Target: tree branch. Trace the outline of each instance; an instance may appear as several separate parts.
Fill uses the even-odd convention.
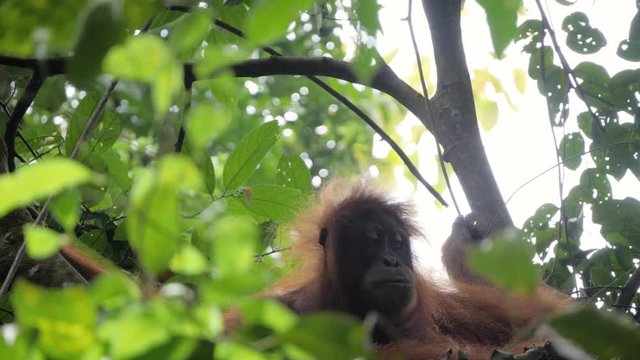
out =
[[[484,235],[488,235],[498,230],[513,226],[512,221],[500,192],[486,156],[480,135],[475,109],[472,90],[462,42],[460,23],[461,0],[423,0],[423,6],[428,20],[433,45],[437,72],[437,91],[431,101],[433,112],[433,130],[445,149],[444,156],[445,160],[450,162],[462,186],[476,221],[476,228]]]
[[[38,70],[34,70],[32,75],[15,107],[7,124],[4,136],[4,140],[7,148],[7,162],[8,168],[11,172],[15,170],[15,158],[17,154],[15,150],[15,140],[19,125],[24,115],[36,96],[44,81],[44,79]]]
[[[640,287],[640,265],[633,273],[627,282],[624,286],[614,305],[613,305],[615,309],[622,312],[626,312],[638,291]]]
[[[447,207],[447,203],[442,197],[426,180],[399,145],[380,127],[367,115],[352,102],[316,76],[327,76],[355,83],[359,83],[350,63],[329,58],[291,58],[278,55],[269,58],[249,60],[230,67],[237,77],[255,77],[273,75],[304,75],[342,103],[370,126],[396,152],[412,175],[441,203]],[[411,111],[426,124],[428,120],[428,114],[424,105],[425,99],[418,93],[400,79],[396,75],[386,64],[382,64],[378,72],[371,81],[371,86],[392,96]],[[21,64],[25,66],[45,66],[52,65],[61,70],[66,69],[69,58],[55,58],[53,64],[48,64],[46,60],[35,62],[31,59],[17,59],[4,57],[14,64]],[[191,82],[196,79],[192,64],[184,64],[185,83]],[[270,53],[280,54],[270,48]],[[0,63],[4,60],[0,57]]]

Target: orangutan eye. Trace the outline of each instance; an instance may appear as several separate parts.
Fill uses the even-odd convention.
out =
[[[365,237],[369,239],[375,240],[379,237],[378,233],[375,228],[371,227],[370,227],[366,230],[365,235]]]
[[[404,238],[399,234],[397,234],[393,237],[392,241],[391,246],[392,244],[393,249],[398,250],[403,248],[404,242]]]

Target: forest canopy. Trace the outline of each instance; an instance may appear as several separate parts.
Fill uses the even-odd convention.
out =
[[[536,350],[552,359],[636,359],[640,342],[640,201],[637,195],[619,197],[622,182],[640,189],[640,0],[622,38],[610,36],[592,11],[598,7],[579,1],[504,0],[498,1],[255,0],[166,1],[152,0],[0,1],[0,280],[0,359],[333,359],[376,358],[368,326],[342,313],[299,316],[277,302],[255,297],[291,268],[285,259],[292,239],[286,225],[313,202],[313,194],[334,177],[370,176],[391,187],[399,177],[416,190],[415,203],[460,215],[471,212],[478,233],[494,242],[470,254],[470,266],[490,283],[520,295],[531,295],[540,280],[574,298],[582,306],[546,319],[540,326],[552,344]],[[528,119],[548,126],[556,161],[546,171],[558,175],[553,202],[541,203],[524,223],[514,223],[508,207],[509,195],[501,193],[484,148],[481,131],[491,132],[497,122],[514,121],[502,117],[502,106],[515,107],[510,90],[525,89],[527,83],[537,87],[537,96],[545,100],[545,118]],[[524,53],[529,64],[503,79],[495,68],[468,69],[466,11],[483,11],[491,45],[482,51],[503,67],[514,53]],[[405,29],[403,65],[412,67],[411,76],[399,76],[394,52],[380,52],[379,44],[393,26]],[[223,312],[232,307],[240,309],[247,325],[231,337],[223,331]],[[405,15],[400,19],[383,18],[383,8],[398,6]],[[497,352],[494,359],[538,359],[536,352],[519,357]],[[616,67],[602,58],[616,56]],[[514,132],[510,138],[531,136]]]

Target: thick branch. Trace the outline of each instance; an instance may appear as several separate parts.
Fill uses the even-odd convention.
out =
[[[325,76],[347,81],[353,83],[361,83],[383,92],[392,97],[420,119],[427,126],[428,116],[425,105],[425,98],[402,80],[393,72],[389,66],[383,63],[369,83],[365,84],[357,79],[351,63],[326,57],[295,57],[273,56],[269,58],[253,59],[230,66],[237,77],[253,77],[277,75]],[[69,59],[64,57],[41,60],[30,58],[19,58],[0,56],[0,64],[32,69],[48,75],[53,75],[65,73]],[[196,78],[192,70],[192,66],[187,64],[185,68],[185,81],[193,82]]]
[[[623,313],[627,311],[633,299],[637,293],[640,286],[640,267],[636,268],[632,275],[624,286],[615,304],[614,303],[614,308]]]
[[[33,282],[43,285],[57,287],[70,284],[78,284],[87,283],[84,279],[59,253],[47,259],[39,261],[28,258],[28,257],[21,261],[17,269],[17,275],[28,279]],[[23,242],[22,235],[22,228],[24,224],[33,223],[33,219],[30,214],[26,209],[19,209],[11,212],[5,216],[0,218],[0,282],[6,278]],[[1,137],[0,139],[0,174],[8,172],[8,168],[6,163],[7,157],[7,149]]]
[[[427,126],[428,115],[426,109],[424,97],[399,78],[387,64],[382,64],[369,83],[363,83],[356,76],[351,63],[326,57],[307,58],[299,57],[270,57],[272,58],[250,60],[231,66],[237,77],[255,77],[269,75],[290,75],[325,76],[343,80],[353,83],[360,83],[383,92],[392,97],[420,119]]]
[[[4,142],[6,143],[7,151],[7,163],[9,171],[13,171],[15,168],[15,159],[16,155],[15,146],[15,140],[21,120],[29,107],[35,98],[44,80],[38,71],[35,70],[16,105],[7,124],[4,136]]]
[[[316,76],[328,76],[352,82],[358,82],[350,63],[326,58],[292,58],[284,57],[271,50],[275,55],[270,58],[250,60],[230,67],[237,77],[254,77],[272,75],[304,75],[337,99],[355,113],[388,143],[406,165],[408,169],[427,189],[438,201],[447,206],[446,202],[434,188],[430,186],[398,144],[368,116],[349,100],[321,80]],[[424,98],[400,79],[396,75],[386,64],[382,64],[378,72],[371,81],[371,86],[392,96],[411,111],[426,124],[428,123]],[[4,61],[15,66],[29,67],[33,66],[50,68],[55,66],[59,71],[63,71],[67,68],[68,58],[60,58],[52,59],[53,63],[48,65],[46,61],[35,62],[31,59],[0,58],[0,63]],[[191,64],[184,64],[185,84],[193,82],[196,78]]]
[[[490,167],[481,139],[476,115],[468,69],[466,63],[461,34],[460,22],[461,0],[423,0],[423,4],[428,20],[432,39],[437,70],[437,92],[432,101],[434,131],[445,150],[445,160],[451,163],[462,186],[475,218],[477,229],[483,234],[487,235],[504,228],[512,226],[512,222]]]

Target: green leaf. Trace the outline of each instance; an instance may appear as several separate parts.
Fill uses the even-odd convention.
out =
[[[378,11],[380,7],[376,0],[359,0],[354,3],[353,4],[355,12],[360,23],[369,35],[375,36],[378,30],[380,30],[380,23],[378,17]]]
[[[122,132],[119,116],[107,107],[100,115],[97,120],[97,125],[93,130],[88,140],[88,145],[84,145],[82,155],[80,159],[84,162],[94,149],[102,152],[110,149]],[[65,141],[65,153],[70,156],[88,122],[89,119],[99,100],[93,93],[86,96],[81,100],[70,119]]]
[[[618,236],[625,239],[634,246],[640,246],[640,227],[637,220],[640,219],[640,200],[629,197],[622,200],[611,199],[602,203],[596,203],[592,206],[593,216],[593,222],[602,225],[601,230],[601,234],[607,239]]]
[[[613,102],[608,84],[610,79],[606,69],[601,65],[590,62],[582,62],[575,67],[574,72],[577,78],[582,80],[581,87],[583,91],[589,95],[587,95],[582,97],[585,102],[591,106],[593,106],[604,109],[610,108]]]
[[[299,13],[309,8],[315,2],[312,0],[259,0],[254,2],[249,15],[245,24],[246,34],[247,38],[251,43],[259,45],[267,45],[283,36],[286,32],[291,22],[297,20]]]
[[[258,229],[252,218],[241,216],[223,216],[215,221],[212,227],[213,231],[212,236],[213,240],[212,255],[220,275],[224,277],[247,272],[253,265],[257,247]]]
[[[628,61],[635,62],[640,61],[640,41],[632,41],[628,39],[623,39],[619,44],[617,51],[617,55],[621,58]]]
[[[361,40],[357,45],[355,57],[353,61],[355,74],[358,82],[364,84],[369,84],[379,69],[380,63],[377,61],[380,57],[375,47],[368,45],[365,41]]]
[[[189,154],[199,170],[201,175],[204,180],[205,189],[207,194],[212,195],[215,189],[216,185],[216,175],[214,166],[212,160],[207,151],[195,152],[191,150],[187,146],[185,153]]]
[[[527,219],[524,223],[522,230],[530,241],[535,244],[536,252],[544,258],[552,241],[557,239],[557,230],[553,227],[549,226],[551,220],[559,210],[557,206],[550,203],[541,205],[536,211],[535,214]]]
[[[576,170],[580,166],[582,159],[582,155],[585,150],[585,144],[581,134],[577,132],[573,132],[565,135],[561,142],[559,146],[559,153],[564,163],[564,166],[572,170]]]
[[[109,272],[102,275],[92,282],[90,291],[95,303],[102,308],[108,311],[122,308],[127,305],[130,305],[138,301],[142,298],[142,294],[137,284],[133,281],[131,277],[121,272]]]
[[[601,359],[614,359],[629,360],[636,359],[638,354],[638,344],[640,344],[640,330],[625,319],[603,311],[599,311],[585,307],[577,307],[552,319],[550,325],[563,337],[576,344],[589,353]]]
[[[24,226],[24,232],[27,254],[32,258],[38,260],[50,257],[57,253],[60,248],[66,241],[66,236],[49,229],[29,224]]]
[[[91,172],[86,168],[80,164],[71,160],[59,158],[42,161],[32,165],[24,166],[18,169],[15,173],[0,175],[0,193],[2,196],[0,199],[0,217],[5,215],[11,210],[29,205],[33,201],[58,193],[64,189],[88,182],[91,178]]]
[[[178,205],[178,189],[202,189],[202,181],[196,167],[187,157],[180,155],[167,155],[160,160],[156,169],[148,169],[141,173],[132,187],[130,201],[130,213],[126,223],[131,246],[137,252],[142,265],[149,273],[157,275],[166,268],[177,249],[181,229]]]
[[[213,44],[208,45],[204,52],[204,57],[197,59],[194,68],[194,72],[197,79],[205,79],[215,73],[216,76],[219,76],[219,70],[247,59],[250,55],[250,52],[241,47],[235,45],[219,44]],[[194,87],[198,87],[199,82],[195,82]]]
[[[627,170],[631,170],[636,174],[640,175],[640,170],[638,158],[638,154],[640,150],[638,143],[640,136],[634,124],[630,123],[616,124],[618,123],[610,123],[606,125],[604,135],[600,132],[594,132],[594,140],[590,145],[591,155],[597,168],[616,178],[617,180],[621,180],[627,172]]]
[[[63,228],[67,232],[72,232],[74,229],[79,219],[80,211],[80,197],[77,191],[64,191],[53,199],[50,204],[50,211],[56,220]]]
[[[593,204],[594,203],[601,203],[611,198],[612,196],[612,190],[611,185],[605,173],[601,172],[600,170],[591,168],[592,169],[586,169],[582,174],[580,178],[580,186],[582,189],[582,199],[587,203]]]
[[[99,336],[107,342],[110,351],[110,355],[115,359],[132,359],[142,355],[154,348],[166,343],[171,339],[170,328],[171,322],[176,320],[168,317],[164,309],[153,308],[130,307],[118,317],[106,322],[101,326]]]
[[[281,333],[288,331],[296,324],[297,320],[296,314],[282,304],[272,299],[257,299],[242,305],[243,322],[249,325],[260,325]]]
[[[53,1],[31,0],[22,0],[15,2],[2,2],[2,13],[3,19],[0,23],[0,52],[4,54],[11,54],[21,56],[33,55],[37,49],[37,55],[41,57],[53,54],[67,53],[69,51],[78,29],[78,19],[87,2],[86,0],[65,0]]]
[[[538,270],[532,263],[535,252],[531,245],[515,232],[509,232],[501,235],[492,240],[487,246],[483,246],[471,252],[468,261],[471,268],[477,273],[493,283],[510,291],[516,294],[528,296],[534,294],[538,283]]]
[[[124,11],[129,29],[141,29],[158,11],[163,5],[161,1],[155,0],[124,0]]]
[[[545,69],[545,79],[549,72],[556,67],[553,62],[554,56],[553,50],[550,46],[545,46],[535,50],[529,60],[528,70],[528,74],[532,79],[537,80],[542,80],[543,78],[542,70]],[[542,93],[545,95],[547,93]]]
[[[178,252],[173,257],[170,264],[170,267],[173,272],[186,275],[196,275],[204,273],[207,269],[207,260],[201,252],[195,247],[189,244],[182,245]]]
[[[478,114],[478,120],[484,131],[488,131],[492,129],[496,124],[498,119],[499,114],[499,110],[496,102],[485,97],[485,96],[481,96],[476,99],[476,107]]]
[[[125,35],[125,23],[120,1],[98,0],[92,0],[84,11],[81,19],[80,34],[76,42],[73,54],[69,66],[69,79],[77,85],[85,85],[96,76],[100,73],[102,61],[108,50],[114,45],[122,41]]]
[[[139,35],[128,39],[124,44],[111,48],[104,60],[103,65],[105,72],[126,80],[147,82],[151,87],[153,104],[155,113],[158,118],[167,111],[172,102],[173,96],[179,92],[183,85],[183,69],[177,61],[172,51],[164,41],[152,35]]]
[[[234,191],[244,183],[251,175],[255,170],[261,160],[276,142],[278,140],[280,130],[277,121],[272,121],[263,124],[245,135],[231,153],[228,158],[223,171],[223,180],[224,190],[223,194],[228,194]]]
[[[194,12],[186,14],[176,21],[175,27],[171,30],[168,42],[171,47],[176,50],[177,54],[182,54],[181,58],[185,60],[190,60],[193,54],[200,46],[205,39],[211,28],[211,13],[207,10],[199,10]]]
[[[598,51],[606,45],[606,40],[603,34],[598,30],[590,26],[589,20],[585,14],[581,12],[576,12],[569,15],[563,20],[562,29],[567,32],[566,42],[568,47],[579,54],[592,54]]]
[[[292,219],[305,204],[306,196],[300,190],[276,185],[263,185],[254,186],[245,192],[245,203],[249,210],[257,215],[262,216],[279,223],[284,223]]]
[[[122,159],[119,153],[111,150],[103,155],[104,160],[106,161],[110,183],[115,183],[118,187],[124,191],[126,191],[130,189],[132,182],[132,180],[129,175],[129,170],[128,166]]]
[[[229,360],[241,359],[246,360],[263,360],[268,359],[267,355],[253,349],[242,344],[238,342],[220,342],[216,343],[214,356],[213,357],[214,359]]]
[[[186,125],[187,139],[192,145],[195,151],[201,151],[210,142],[215,138],[220,135],[231,125],[232,115],[226,107],[217,106],[213,106],[209,104],[203,104],[190,111],[186,119]]]
[[[286,187],[300,190],[305,194],[310,194],[312,191],[311,176],[310,172],[305,163],[298,154],[292,154],[290,155],[282,155],[279,161],[276,176],[276,185],[280,185]]]
[[[40,107],[52,112],[56,112],[67,99],[65,88],[67,84],[67,77],[63,75],[58,75],[56,76],[48,76],[39,90],[33,103],[34,107]],[[3,79],[7,86],[11,86],[11,78]],[[11,91],[4,96],[9,98],[12,94]]]
[[[299,347],[320,359],[343,359],[368,358],[365,346],[367,337],[367,333],[363,326],[354,319],[343,314],[333,313],[314,313],[301,318],[297,325],[285,334],[281,335],[282,339]]]
[[[16,285],[12,292],[11,299],[18,324],[21,330],[34,329],[38,331],[36,342],[37,347],[49,357],[59,359],[72,359],[77,358],[96,343],[96,318],[97,310],[91,298],[84,288],[78,287],[62,289],[46,289],[20,281]]]
[[[545,74],[544,78],[541,77],[537,83],[539,92],[547,98],[549,102],[549,106],[552,111],[553,116],[556,116],[562,109],[563,104],[565,101],[569,89],[567,77],[563,69],[555,65],[545,68]],[[560,120],[559,125],[564,124],[564,119]]]
[[[485,10],[495,52],[498,57],[502,57],[505,49],[514,37],[516,33],[517,12],[521,4],[521,0],[478,0],[479,5]]]
[[[523,70],[519,68],[516,68],[512,70],[513,80],[514,78],[514,84],[516,88],[520,94],[525,94],[526,88],[526,75]]]
[[[523,52],[528,52],[526,53],[532,54],[536,53],[541,47],[542,35],[541,37],[543,27],[541,21],[536,19],[529,19],[525,21],[518,27],[517,32],[515,39],[517,41],[529,39],[529,42],[523,46]]]
[[[594,135],[592,135],[595,126],[593,117],[590,112],[584,112],[580,113],[577,117],[577,122],[579,127],[582,132],[587,138],[592,139]],[[595,131],[601,131],[596,129]]]

